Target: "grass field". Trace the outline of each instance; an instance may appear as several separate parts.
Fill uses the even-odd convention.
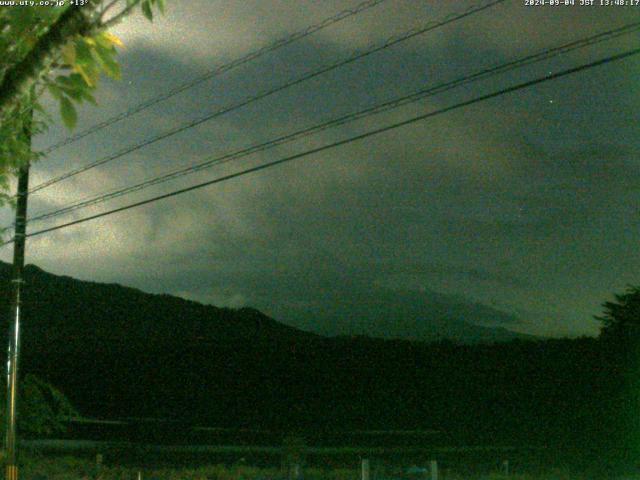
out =
[[[20,469],[20,480],[138,480],[139,472],[143,480],[286,480],[286,473],[279,468],[260,468],[243,465],[228,466],[222,465],[203,466],[196,468],[163,468],[159,469],[147,468],[124,467],[109,465],[97,467],[93,461],[76,457],[69,457],[30,455],[22,458]],[[482,475],[462,474],[451,469],[440,470],[439,480],[592,480],[599,479],[640,480],[640,476],[622,476],[601,474],[576,474],[564,471],[551,471],[547,473],[535,475],[514,473],[509,476],[497,473],[489,473]],[[303,469],[302,480],[360,480],[360,471],[356,468],[316,468]],[[389,471],[384,474],[373,472],[371,480],[429,480],[431,477],[401,476],[396,472]]]

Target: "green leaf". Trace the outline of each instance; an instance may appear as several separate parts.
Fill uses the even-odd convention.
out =
[[[97,84],[99,73],[97,67],[97,61],[94,55],[92,46],[84,39],[80,39],[79,41],[76,41],[76,62],[74,66],[74,70],[81,75],[88,86],[93,87]]]
[[[59,88],[65,95],[71,99],[78,101],[82,101],[83,97],[83,91],[78,89],[68,87],[64,86],[60,86]]]
[[[67,127],[67,128],[72,129],[76,126],[77,122],[77,113],[75,107],[71,101],[67,97],[63,97],[60,101],[60,111],[63,121]]]
[[[83,90],[83,100],[85,100],[94,105],[95,106],[97,106],[97,102],[93,95],[91,94],[89,90],[85,90],[84,92]]]
[[[47,87],[48,90],[56,99],[61,100],[63,96],[63,93],[59,87],[53,84],[48,84]]]
[[[74,64],[76,60],[76,54],[75,47],[74,43],[70,42],[63,47],[61,51],[62,57],[64,62],[70,65]]]
[[[61,90],[69,97],[75,100],[82,100],[82,90],[89,88],[83,80],[79,83],[72,80],[69,77],[57,76],[55,86]]]
[[[120,39],[115,35],[109,32],[102,32],[94,37],[96,42],[106,48],[113,49],[115,50],[116,46],[120,47],[124,47],[124,45]]]
[[[121,78],[121,74],[120,67],[118,63],[114,57],[116,53],[115,49],[111,48],[106,48],[99,44],[94,48],[102,67],[106,74],[113,78],[117,80]]]
[[[34,23],[35,9],[31,8],[13,8],[11,12],[13,16],[11,23],[14,30],[13,34],[15,35],[18,32],[24,31],[32,28]]]
[[[75,46],[76,58],[76,63],[77,63],[83,66],[88,66],[96,63],[92,54],[90,46],[84,41],[82,40],[76,42]]]
[[[72,73],[71,75],[64,77],[58,77],[58,81],[66,83],[71,88],[82,90],[87,88],[87,86],[81,75],[77,73]]]
[[[152,11],[150,1],[146,0],[141,3],[142,12],[146,18],[150,21],[153,21],[153,13]]]
[[[87,66],[76,65],[75,69],[82,77],[87,86],[91,87],[95,87],[99,78],[99,71],[93,65]]]
[[[157,5],[160,12],[164,15],[165,11],[165,7],[166,5],[165,0],[157,0]]]

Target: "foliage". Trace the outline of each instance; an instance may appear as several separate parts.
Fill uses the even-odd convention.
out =
[[[63,420],[68,417],[79,416],[78,413],[61,391],[50,384],[29,373],[20,384],[18,426],[22,433],[32,436],[39,436],[62,432],[65,430]],[[1,407],[4,407],[6,396],[6,386],[2,385],[0,396]],[[0,407],[0,420],[4,426],[5,417],[5,409]]]
[[[603,304],[603,315],[595,317],[602,323],[600,338],[606,353],[605,365],[611,373],[612,383],[607,389],[608,401],[603,408],[608,414],[609,424],[614,425],[613,432],[618,438],[617,442],[624,446],[624,451],[633,458],[640,454],[640,419],[637,414],[640,409],[640,286],[628,286],[624,293],[614,295],[614,301],[609,301]]]
[[[603,305],[604,311],[603,315],[595,317],[602,323],[601,332],[601,338],[628,345],[637,343],[640,338],[640,287],[636,286],[629,286],[625,293],[615,295],[615,301],[611,302],[605,302]]]
[[[67,417],[80,416],[62,392],[50,384],[33,375],[26,375],[22,386],[19,425],[20,429],[24,432],[31,435],[48,435],[59,432],[64,431],[65,427],[62,421]]]
[[[107,30],[139,7],[148,20],[153,19],[154,9],[163,12],[165,0],[88,0],[84,6],[78,7],[67,2],[59,6],[27,6],[0,9],[0,192],[6,192],[9,178],[16,173],[18,167],[26,162],[36,160],[39,156],[31,152],[28,135],[24,135],[25,118],[35,111],[38,115],[32,125],[32,133],[40,133],[51,119],[44,111],[38,101],[46,91],[58,101],[60,117],[68,128],[73,129],[77,122],[76,106],[84,102],[96,103],[93,94],[98,84],[99,77],[104,74],[116,79],[120,78],[120,68],[116,58],[117,52],[116,47],[122,47],[121,41]],[[6,193],[0,200],[7,200]]]
[[[19,167],[26,159],[33,158],[31,151],[30,142],[26,132],[40,129],[41,125],[37,124],[34,126],[27,111],[13,117],[11,122],[4,122],[0,123],[0,205],[12,202],[12,197],[8,193],[10,174],[18,170]]]

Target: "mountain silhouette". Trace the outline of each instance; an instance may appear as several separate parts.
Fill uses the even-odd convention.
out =
[[[292,430],[345,429],[434,429],[455,433],[470,442],[483,436],[489,441],[520,436],[529,444],[544,440],[555,427],[576,432],[568,418],[592,418],[596,402],[583,402],[597,393],[593,388],[597,352],[595,339],[519,341],[491,344],[456,344],[445,340],[435,343],[357,336],[325,337],[287,326],[252,308],[219,308],[167,295],[157,295],[118,285],[79,281],[69,277],[52,275],[34,266],[26,266],[23,313],[21,374],[34,374],[60,388],[84,416],[103,418],[152,417],[220,427]],[[3,311],[8,312],[10,265],[0,263],[0,297]],[[484,332],[496,331],[489,327],[473,326]],[[9,315],[4,315],[5,333]]]

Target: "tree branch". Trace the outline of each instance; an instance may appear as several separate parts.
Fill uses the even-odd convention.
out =
[[[5,118],[5,115],[15,107],[21,96],[37,79],[43,70],[47,68],[53,54],[65,45],[68,40],[77,35],[88,35],[95,26],[88,19],[90,14],[99,7],[101,0],[89,0],[85,6],[81,7],[70,6],[58,19],[45,34],[40,37],[31,51],[24,57],[22,61],[10,68],[6,73],[0,84],[0,119]]]
[[[118,13],[113,16],[107,20],[101,22],[100,29],[107,29],[113,26],[118,23],[131,13],[131,12],[140,2],[140,0],[136,0],[129,4]]]
[[[112,0],[111,2],[103,7],[99,14],[101,21],[103,20],[107,12],[116,5],[119,1],[120,0]]]

